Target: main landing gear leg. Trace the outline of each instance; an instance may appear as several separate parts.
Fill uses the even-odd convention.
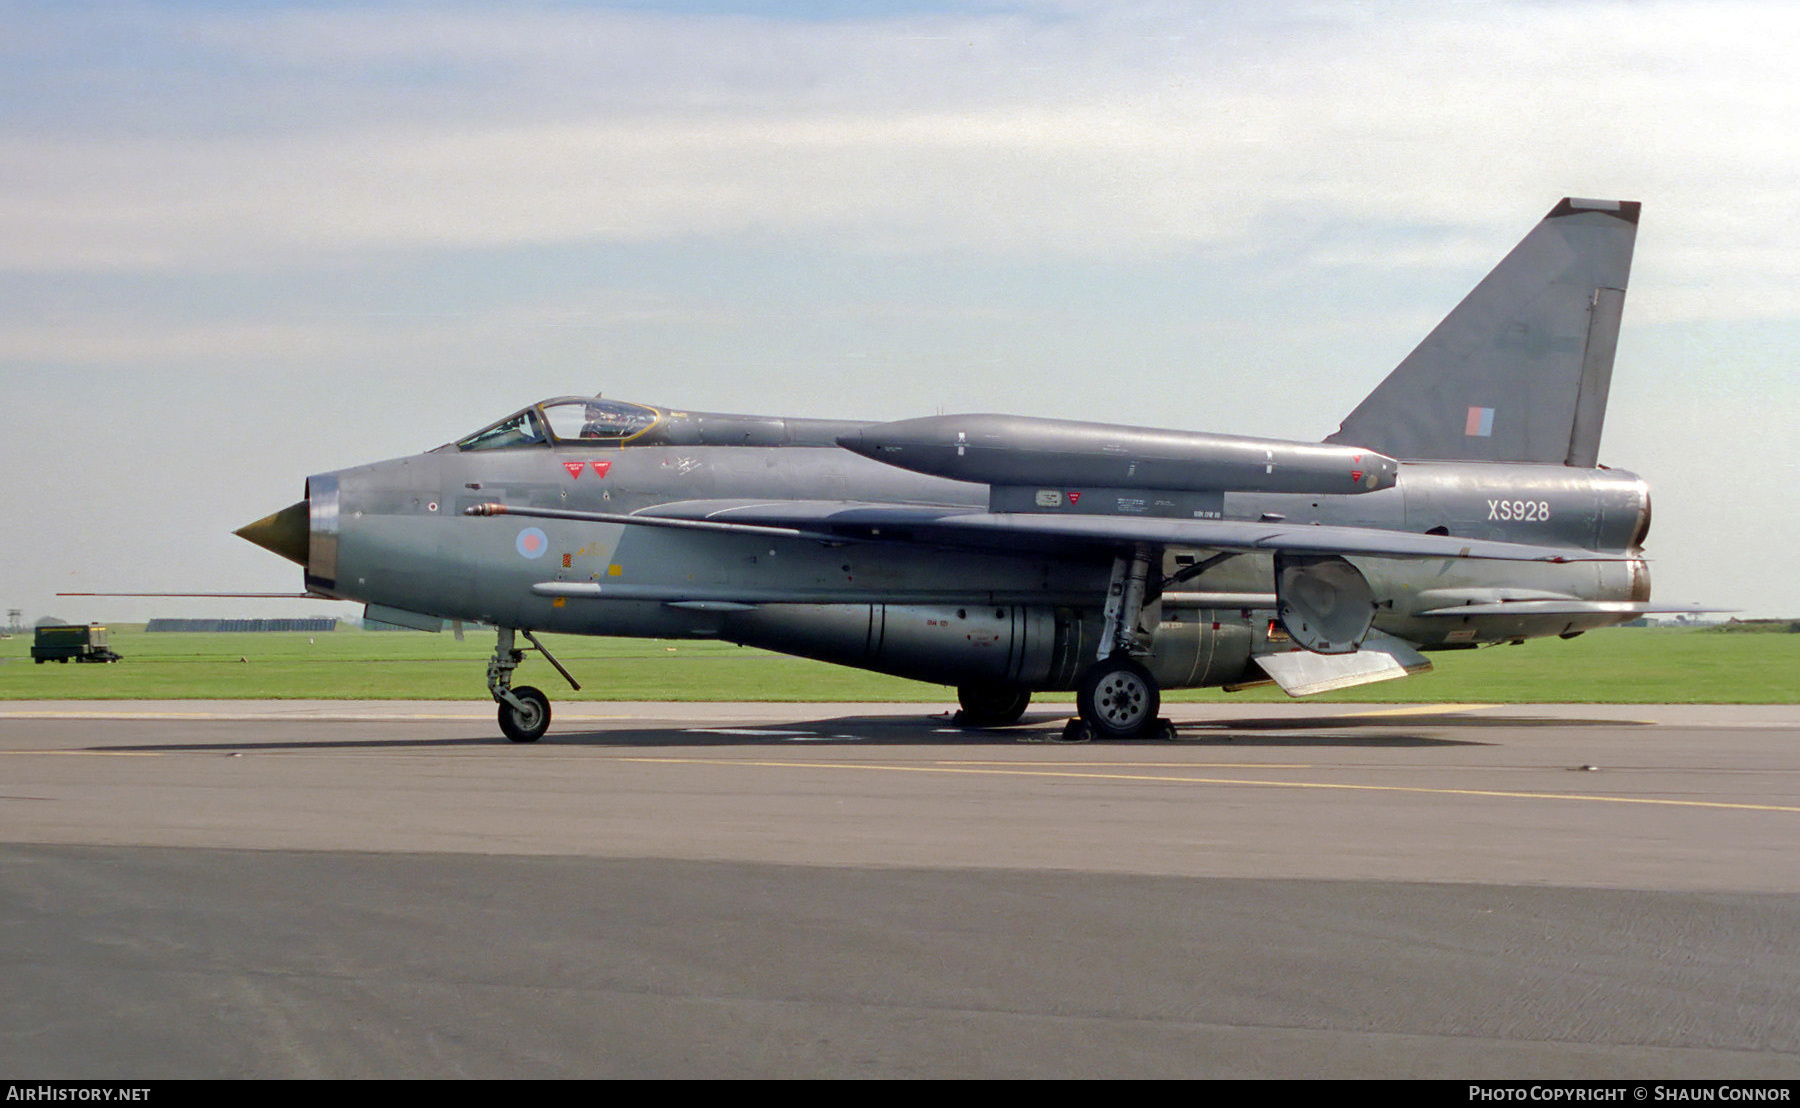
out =
[[[1160,691],[1157,681],[1136,656],[1148,654],[1148,643],[1138,629],[1147,591],[1151,548],[1140,543],[1130,559],[1116,557],[1104,612],[1104,625],[1096,663],[1085,672],[1078,687],[1077,704],[1081,721],[1095,738],[1136,738],[1154,733],[1159,727]]]

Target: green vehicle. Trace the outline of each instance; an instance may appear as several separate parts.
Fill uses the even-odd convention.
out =
[[[108,647],[107,627],[99,625],[80,626],[49,626],[37,628],[31,652],[32,660],[38,664],[51,660],[65,663],[72,660],[83,663],[117,662],[122,657]]]

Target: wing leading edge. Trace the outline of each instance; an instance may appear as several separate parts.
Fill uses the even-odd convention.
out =
[[[959,547],[994,552],[1045,555],[1046,547],[1124,549],[1140,544],[1235,551],[1401,558],[1442,558],[1548,562],[1617,561],[1624,555],[1583,550],[1344,526],[1109,516],[1058,516],[988,512],[969,508],[821,501],[675,501],[629,515],[493,504],[472,506],[465,513],[478,516],[507,515],[609,524],[703,530],[829,542],[891,543]]]

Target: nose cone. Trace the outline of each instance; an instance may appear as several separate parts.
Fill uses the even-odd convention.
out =
[[[236,530],[234,534],[304,567],[308,560],[310,513],[308,501],[303,500]]]

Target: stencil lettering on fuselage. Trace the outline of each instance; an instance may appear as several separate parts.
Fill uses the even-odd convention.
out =
[[[1489,513],[1487,518],[1492,521],[1548,522],[1551,516],[1548,501],[1512,500],[1488,500]]]

